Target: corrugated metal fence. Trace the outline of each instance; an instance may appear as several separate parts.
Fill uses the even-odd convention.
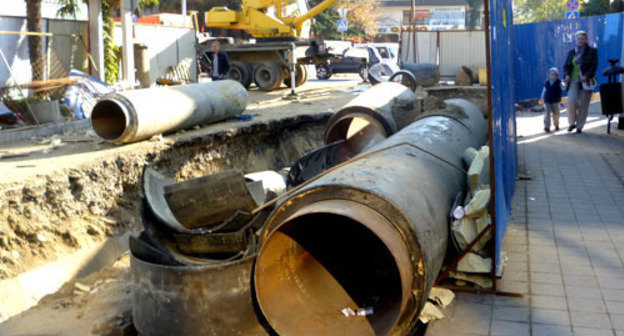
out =
[[[543,22],[519,25],[514,26],[514,52],[513,56],[515,73],[514,79],[515,83],[515,102],[539,97],[544,82],[547,76],[547,70],[555,65],[563,75],[563,67],[567,53],[575,45],[574,38],[574,33],[580,29],[588,32],[590,45],[597,47],[599,56],[597,78],[600,84],[606,82],[606,78],[601,75],[603,69],[608,67],[607,59],[622,58],[622,43],[624,27],[624,14],[619,13],[607,15],[587,17],[571,20]]]
[[[512,198],[514,193],[515,181],[517,170],[517,151],[515,113],[513,98],[513,88],[514,82],[509,79],[514,77],[513,56],[512,42],[513,34],[513,20],[511,0],[490,0],[490,36],[491,48],[490,52],[491,64],[492,111],[490,120],[492,132],[490,145],[493,158],[494,192],[495,228],[495,265],[500,266],[500,252],[510,216]]]
[[[431,63],[440,64],[441,77],[454,77],[461,66],[466,66],[472,68],[486,67],[486,60],[485,33],[483,30],[443,31],[411,31],[407,30],[402,32],[401,40],[402,60],[408,62]]]

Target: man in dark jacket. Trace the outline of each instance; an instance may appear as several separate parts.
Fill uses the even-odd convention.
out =
[[[225,79],[228,72],[230,68],[230,62],[228,57],[226,53],[220,50],[220,42],[214,41],[211,46],[213,52],[208,55],[210,60],[211,60],[212,66],[210,71],[210,75],[213,81]]]
[[[583,31],[579,31],[575,35],[577,46],[568,53],[564,67],[565,83],[568,91],[567,112],[569,123],[568,131],[570,132],[576,127],[577,133],[581,133],[586,120],[590,101],[593,89],[587,90],[583,88],[583,83],[587,86],[590,82],[595,81],[595,73],[597,69],[598,57],[597,49],[593,48],[588,45],[588,37],[587,33]]]

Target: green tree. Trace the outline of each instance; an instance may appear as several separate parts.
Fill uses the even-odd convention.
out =
[[[602,15],[607,14],[612,12],[612,8],[611,8],[609,0],[589,0],[588,2],[582,3],[580,11],[580,16],[585,16]]]
[[[514,0],[514,23],[525,23],[545,21],[556,20],[560,20],[565,18],[565,8],[566,0]]]
[[[341,33],[337,31],[337,21],[341,19],[336,9],[342,6],[349,8],[349,12],[346,17],[349,23],[348,31],[345,32],[345,36],[353,36],[360,37],[367,36],[371,37],[376,34],[378,27],[378,20],[379,12],[378,7],[379,3],[378,0],[346,0],[341,3],[336,3],[313,18],[312,29],[317,36],[327,39],[340,39]],[[311,8],[322,2],[322,0],[310,0],[309,4]]]

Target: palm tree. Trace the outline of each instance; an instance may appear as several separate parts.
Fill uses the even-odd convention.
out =
[[[44,64],[42,39],[41,35],[29,35],[28,38],[29,55],[32,69],[32,80],[43,80],[43,70]],[[41,0],[26,0],[27,14],[27,28],[29,32],[42,32],[41,6]]]

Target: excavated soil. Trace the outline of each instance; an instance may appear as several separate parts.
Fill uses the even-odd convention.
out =
[[[55,174],[42,176],[24,183],[20,182],[4,188],[0,193],[0,253],[2,260],[0,264],[0,279],[9,278],[21,272],[38,266],[49,260],[109,236],[115,235],[137,226],[141,194],[140,189],[140,180],[143,167],[149,165],[180,181],[232,168],[248,172],[267,170],[278,170],[287,166],[306,152],[320,146],[323,127],[330,113],[311,116],[307,115],[253,124],[248,126],[177,141],[169,145],[161,144],[142,151],[124,152],[93,163],[83,168],[74,168]]]
[[[92,131],[77,131],[49,139],[33,139],[32,143],[0,150],[0,174],[5,177],[0,185],[0,280],[14,277],[22,272],[36,268],[78,249],[137,228],[139,224],[140,179],[143,167],[149,165],[181,181],[230,168],[237,168],[246,173],[265,170],[278,170],[287,166],[306,152],[320,146],[325,122],[332,113],[355,96],[348,90],[358,84],[351,80],[326,84],[322,82],[312,83],[301,89],[297,101],[283,100],[287,90],[266,93],[257,91],[251,92],[246,113],[254,116],[253,122],[228,121],[184,131],[168,136],[123,146],[114,146],[97,138]],[[2,157],[5,153],[23,155],[16,158]]]

